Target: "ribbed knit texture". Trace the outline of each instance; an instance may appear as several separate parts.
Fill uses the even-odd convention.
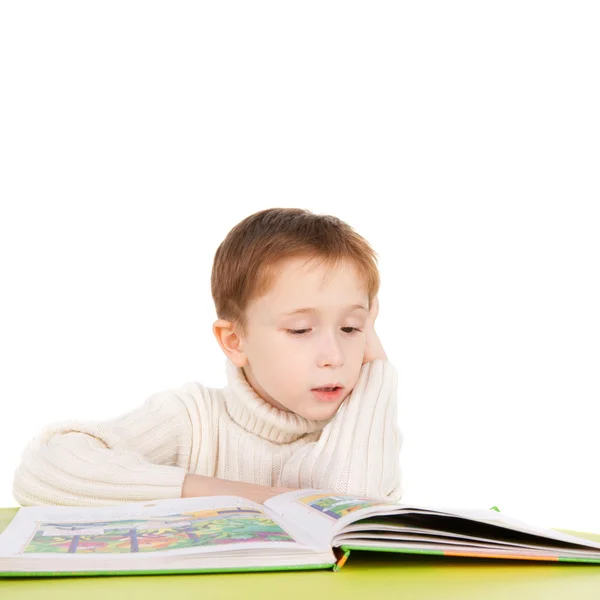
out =
[[[270,486],[321,489],[398,501],[402,496],[400,462],[402,437],[397,420],[397,371],[390,362],[378,359],[363,365],[356,385],[334,416],[326,421],[314,421],[273,407],[256,394],[245,378],[243,371],[226,358],[227,385],[223,388],[209,388],[197,382],[187,383],[180,388],[161,391],[149,397],[140,407],[109,421],[65,421],[46,426],[25,448],[14,476],[13,496],[21,506],[50,504],[61,505],[100,506],[147,500],[181,497],[183,481],[187,472]]]

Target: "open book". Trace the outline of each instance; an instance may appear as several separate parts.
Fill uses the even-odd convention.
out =
[[[340,569],[353,549],[388,552],[549,561],[571,561],[600,563],[600,543],[553,530],[531,526],[494,510],[444,509],[387,502],[319,490],[305,490],[285,493],[270,499],[263,505],[239,497],[221,496],[174,499],[122,504],[98,508],[62,506],[21,507],[0,538],[0,577],[151,574],[314,569]]]

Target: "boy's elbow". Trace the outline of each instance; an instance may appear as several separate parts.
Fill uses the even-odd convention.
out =
[[[15,472],[12,487],[12,495],[14,499],[19,505],[24,507],[29,506],[34,506],[45,503],[42,499],[36,498],[33,492],[34,488],[29,478],[25,475],[22,464],[20,465]]]

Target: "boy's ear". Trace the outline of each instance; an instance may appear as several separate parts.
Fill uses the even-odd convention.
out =
[[[243,341],[236,332],[232,322],[223,319],[219,319],[213,323],[212,329],[217,341],[225,354],[236,366],[241,367],[245,366],[248,361],[247,357],[243,351]]]

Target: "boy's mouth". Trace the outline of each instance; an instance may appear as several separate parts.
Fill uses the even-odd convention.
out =
[[[342,395],[343,388],[339,386],[332,386],[334,387],[316,388],[311,390],[315,398],[320,401],[337,401]]]

